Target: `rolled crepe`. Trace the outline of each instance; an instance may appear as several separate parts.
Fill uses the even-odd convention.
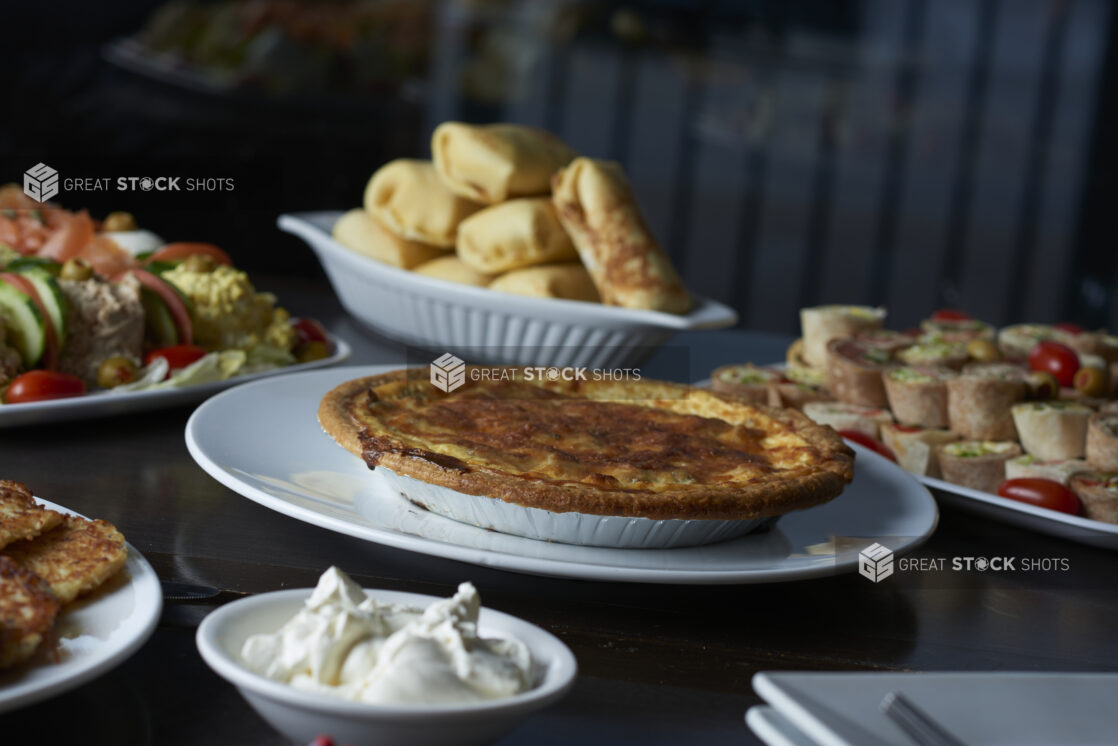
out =
[[[523,267],[549,263],[577,261],[578,255],[568,235],[560,224],[551,201],[546,198],[523,198],[509,201],[483,209],[462,221],[458,229],[457,252],[462,261],[479,272],[495,274]]]
[[[1017,443],[1009,441],[975,441],[954,442],[939,446],[938,459],[943,478],[947,481],[984,492],[996,493],[999,485],[1005,480],[1006,462],[1022,454],[1021,449]]]
[[[1012,408],[1012,415],[1021,444],[1027,453],[1043,460],[1076,459],[1085,456],[1088,418],[1093,414],[1089,407],[1073,402],[1044,401],[1015,404]]]
[[[579,263],[564,263],[566,264],[545,265],[514,270],[497,277],[488,287],[492,290],[526,296],[598,302],[599,296],[594,284],[585,268]]]
[[[836,338],[827,343],[827,387],[838,400],[851,404],[876,408],[888,408],[888,402],[881,373],[890,362],[889,352],[849,338]]]
[[[976,339],[995,341],[996,331],[994,327],[981,321],[971,319],[963,320],[943,320],[927,319],[922,321],[920,327],[924,334],[926,341],[967,342]]]
[[[949,342],[940,340],[934,341],[922,342],[897,351],[896,358],[907,365],[921,367],[946,367],[956,371],[962,369],[969,359],[965,342]]]
[[[907,425],[928,428],[945,428],[949,425],[947,403],[947,381],[957,375],[948,368],[925,368],[897,367],[884,372],[883,377],[886,395],[891,409],[898,422]]]
[[[938,462],[938,446],[960,439],[958,435],[947,430],[939,429],[927,429],[883,423],[880,428],[882,442],[895,456],[899,465],[905,470],[915,474],[939,478],[941,474]]]
[[[734,394],[755,405],[768,405],[770,400],[769,387],[782,379],[780,372],[770,369],[757,367],[750,363],[721,366],[711,373],[711,388],[715,391]]]
[[[793,381],[818,386],[824,386],[827,381],[825,368],[810,366],[803,356],[803,338],[794,341],[786,352],[786,376]]]
[[[1106,471],[1091,471],[1073,475],[1069,480],[1069,486],[1080,500],[1084,516],[1091,519],[1111,523],[1118,523],[1118,473]]]
[[[364,205],[367,211],[383,225],[402,238],[447,248],[454,246],[459,222],[479,209],[481,205],[463,198],[450,191],[439,178],[432,164],[427,161],[404,159],[397,159],[381,167],[370,179],[364,195]]]
[[[1028,388],[1021,374],[1007,368],[991,366],[987,369],[977,369],[947,381],[947,410],[950,429],[968,439],[991,440],[1017,440],[1017,434],[1011,407],[1025,398]]]
[[[1090,466],[1085,460],[1076,459],[1043,460],[1030,455],[1022,455],[1006,462],[1006,479],[1027,478],[1040,478],[1058,482],[1066,486],[1074,474],[1091,470]]]
[[[1101,332],[1085,332],[1078,334],[1072,335],[1067,343],[1081,355],[1094,355],[1103,359],[1108,366],[1118,361],[1118,337]]]
[[[833,402],[836,398],[823,386],[793,381],[791,382],[777,382],[769,385],[769,406],[794,409],[802,411],[803,407],[810,402]]]
[[[591,275],[604,303],[629,308],[684,313],[691,308],[691,298],[668,258],[649,230],[623,173],[618,164],[578,157],[553,178],[553,199],[560,221],[571,237],[583,263]]]
[[[409,269],[446,254],[446,249],[405,239],[386,229],[364,209],[358,208],[349,211],[338,220],[333,229],[333,238],[344,246],[364,255],[393,266]]]
[[[842,305],[828,305],[801,309],[800,315],[803,345],[803,356],[808,365],[822,369],[827,365],[827,344],[832,339],[850,337],[861,331],[882,328],[886,314],[885,309],[862,306]]]
[[[1046,340],[1054,340],[1070,346],[1074,341],[1074,335],[1054,326],[1030,323],[1013,325],[999,329],[997,336],[997,343],[1007,357],[1016,358],[1026,358],[1031,350],[1038,342]]]
[[[1089,416],[1086,443],[1086,460],[1094,468],[1105,471],[1118,471],[1118,414],[1100,412]]]
[[[414,271],[418,274],[467,285],[486,287],[493,281],[494,275],[478,272],[464,263],[458,256],[451,254],[434,259],[419,266],[415,267]]]
[[[802,409],[804,414],[818,424],[831,426],[837,431],[855,431],[876,439],[880,434],[882,424],[894,422],[888,410],[836,402],[811,401],[803,404]]]
[[[478,126],[455,122],[446,122],[437,127],[432,137],[431,149],[435,167],[440,177],[449,189],[460,196],[487,204],[494,204],[513,197],[549,194],[553,174],[572,160],[577,154],[558,138],[544,130],[515,124],[497,124]]]

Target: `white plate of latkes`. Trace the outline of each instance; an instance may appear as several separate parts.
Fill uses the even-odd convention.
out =
[[[338,446],[319,426],[316,412],[323,394],[346,380],[388,372],[392,366],[363,366],[324,370],[266,380],[229,390],[200,405],[188,422],[185,435],[190,455],[215,479],[245,497],[298,520],[388,546],[499,569],[558,577],[650,583],[719,584],[778,582],[857,571],[858,552],[876,541],[901,554],[917,546],[933,532],[939,518],[935,502],[928,490],[888,460],[859,449],[855,479],[837,499],[812,509],[785,514],[771,529],[712,544],[668,549],[631,549],[575,545],[511,535],[437,515],[404,498],[383,476],[383,469],[370,471],[364,462]]]
[[[0,713],[32,704],[77,687],[117,666],[139,649],[155,630],[162,610],[162,589],[157,575],[143,556],[132,545],[127,545],[128,554],[124,567],[101,587],[85,597],[76,600],[60,610],[53,627],[31,659],[10,669],[0,670]],[[36,498],[44,507],[64,513],[75,513],[62,506]]]
[[[317,255],[342,305],[354,318],[382,335],[407,344],[459,354],[470,362],[491,362],[524,365],[618,368],[636,364],[679,331],[731,327],[738,319],[734,309],[710,299],[694,296],[695,306],[689,313],[680,315],[648,310],[637,310],[581,301],[525,297],[439,279],[394,267],[350,250],[332,238],[332,227],[343,212],[315,212],[280,216],[278,227],[305,240]]]

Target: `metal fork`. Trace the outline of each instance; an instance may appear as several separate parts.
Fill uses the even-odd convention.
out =
[[[880,710],[906,733],[918,746],[966,746],[961,741],[947,731],[930,717],[927,713],[920,709],[899,691],[892,691],[885,696],[880,705]]]

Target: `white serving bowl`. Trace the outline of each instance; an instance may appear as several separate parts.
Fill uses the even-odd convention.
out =
[[[295,742],[304,744],[321,734],[330,735],[336,743],[357,746],[371,744],[401,746],[467,746],[491,743],[512,729],[529,714],[558,700],[572,688],[578,670],[573,654],[561,641],[541,628],[506,614],[482,607],[478,631],[485,637],[517,637],[529,647],[539,675],[535,688],[509,698],[455,706],[392,706],[351,702],[316,693],[302,691],[254,673],[241,663],[240,654],[244,641],[253,634],[275,631],[300,610],[313,589],[305,588],[259,594],[228,603],[208,615],[197,630],[196,643],[202,657],[213,670],[234,685],[256,711],[276,729]],[[440,598],[418,594],[367,589],[368,594],[385,602],[425,607]]]
[[[280,216],[278,227],[304,239],[316,253],[343,306],[351,315],[380,334],[404,343],[440,352],[452,352],[471,362],[560,367],[619,368],[633,366],[681,330],[722,328],[737,323],[736,311],[711,299],[695,297],[695,308],[685,315],[629,309],[586,302],[518,296],[429,277],[381,263],[342,246],[332,238],[332,228],[342,212],[318,212]]]

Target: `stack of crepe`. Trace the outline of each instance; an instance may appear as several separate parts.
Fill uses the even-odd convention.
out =
[[[0,480],[0,668],[10,667],[31,657],[42,643],[61,609],[79,597],[97,589],[122,568],[128,555],[124,538],[110,523],[60,513],[39,505],[25,486],[16,482]]]
[[[686,313],[692,301],[668,258],[647,227],[628,183],[618,164],[581,157],[549,132],[510,123],[477,126],[447,121],[432,136],[432,161],[400,159],[385,164],[372,176],[365,191],[364,207],[349,211],[336,223],[333,233],[339,243],[379,261],[428,276],[514,294],[595,302],[631,308]]]

